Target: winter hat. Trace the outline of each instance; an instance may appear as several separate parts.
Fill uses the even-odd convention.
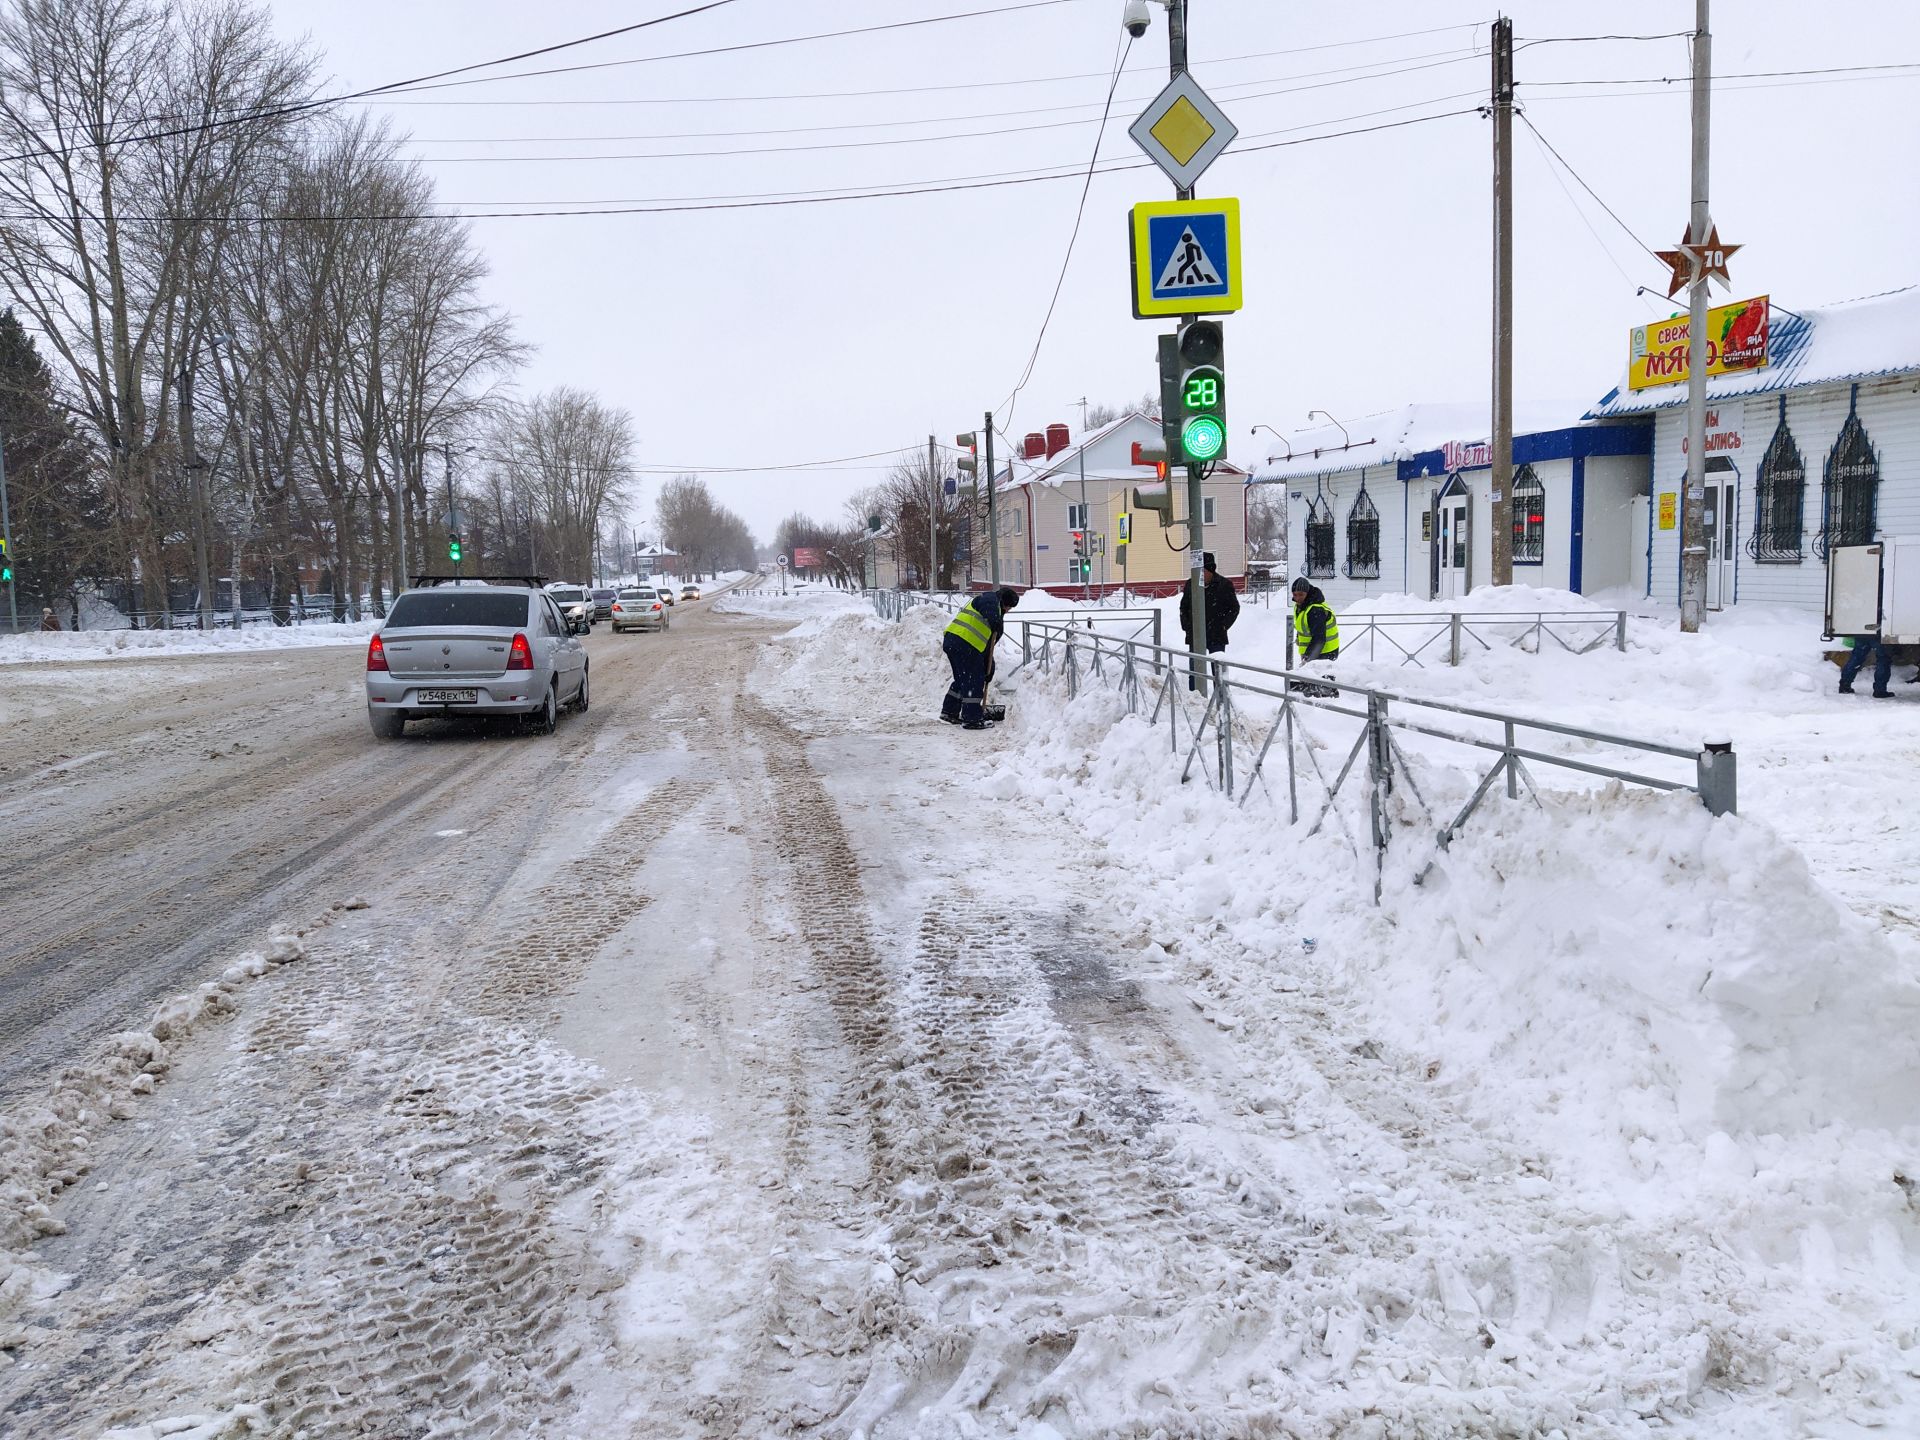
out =
[[[1019,592],[1009,586],[1002,586],[995,592],[1003,608],[1012,608],[1018,605],[1020,597]]]
[[[1295,577],[1290,588],[1293,593],[1310,593],[1313,588],[1310,581],[1304,577]]]
[[[1203,552],[1202,559],[1204,570],[1210,572],[1217,572],[1217,567],[1214,552]]]

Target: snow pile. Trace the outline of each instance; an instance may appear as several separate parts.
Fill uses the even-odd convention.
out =
[[[875,612],[870,601],[860,593],[846,590],[822,583],[789,580],[786,595],[781,593],[778,578],[774,577],[756,588],[730,591],[718,598],[712,607],[717,611],[758,616],[775,619],[808,622],[842,616],[874,617]]]
[[[0,663],[87,661],[121,658],[149,658],[159,655],[227,654],[257,651],[364,643],[381,622],[369,620],[338,623],[327,622],[284,627],[267,625],[209,631],[191,630],[92,630],[76,632],[29,632],[0,637]]]
[[[813,725],[822,714],[836,724],[868,728],[935,716],[952,674],[942,652],[942,636],[951,616],[937,606],[915,606],[897,623],[880,620],[856,597],[857,609],[829,605],[823,595],[811,618],[772,644],[756,675],[756,686],[771,707],[802,725]]]

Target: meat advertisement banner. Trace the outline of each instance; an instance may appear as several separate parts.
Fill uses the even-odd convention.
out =
[[[1707,372],[1709,377],[1764,368],[1769,362],[1769,296],[1762,296],[1709,309]],[[1630,349],[1629,389],[1637,390],[1686,381],[1690,354],[1689,317],[1682,316],[1633,328]]]

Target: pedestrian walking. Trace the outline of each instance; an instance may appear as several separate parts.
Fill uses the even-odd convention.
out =
[[[1340,642],[1337,618],[1321,590],[1304,577],[1296,577],[1292,583],[1291,593],[1294,610],[1295,643],[1303,664],[1334,660],[1339,656]],[[1296,687],[1299,694],[1324,698],[1339,694],[1336,688],[1317,684],[1304,684]]]
[[[985,693],[993,649],[1003,634],[1005,613],[1018,605],[1020,593],[1008,586],[979,594],[957,612],[943,634],[943,650],[951,665],[953,678],[942,705],[941,720],[972,730],[988,729],[992,722],[985,715]]]
[[[1870,653],[1875,657],[1875,664],[1872,694],[1873,698],[1892,698],[1889,687],[1892,665],[1892,655],[1879,635],[1856,635],[1850,637],[1851,651],[1843,666],[1838,689],[1840,694],[1853,694],[1855,680]]]
[[[39,628],[42,631],[61,631],[62,627],[52,607],[43,607],[43,613]]]
[[[1207,551],[1202,557],[1205,651],[1211,655],[1227,649],[1229,631],[1238,618],[1240,607],[1236,592],[1231,582],[1217,573],[1215,555]],[[1194,650],[1195,619],[1192,613],[1192,590],[1188,588],[1182,591],[1177,611],[1188,651]],[[1188,688],[1196,688],[1196,678],[1189,674]]]

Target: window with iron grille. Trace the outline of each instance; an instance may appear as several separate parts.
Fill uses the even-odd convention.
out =
[[[1380,523],[1377,510],[1367,493],[1363,485],[1349,512],[1346,529],[1348,556],[1345,573],[1352,579],[1378,579],[1380,572]]]
[[[1871,543],[1875,532],[1879,460],[1856,410],[1851,410],[1826,463],[1822,495],[1823,523],[1818,550],[1823,558],[1831,547]]]
[[[1756,471],[1756,494],[1754,532],[1748,543],[1749,552],[1758,563],[1799,564],[1803,559],[1805,463],[1789,428],[1782,396],[1779,422]]]
[[[1334,521],[1330,508],[1323,497],[1316,496],[1309,509],[1305,529],[1306,555],[1306,574],[1311,577],[1332,577],[1335,573],[1335,552]]]
[[[1531,464],[1523,466],[1514,474],[1512,504],[1512,560],[1513,564],[1540,565],[1544,563],[1544,523],[1545,501],[1544,487]]]

